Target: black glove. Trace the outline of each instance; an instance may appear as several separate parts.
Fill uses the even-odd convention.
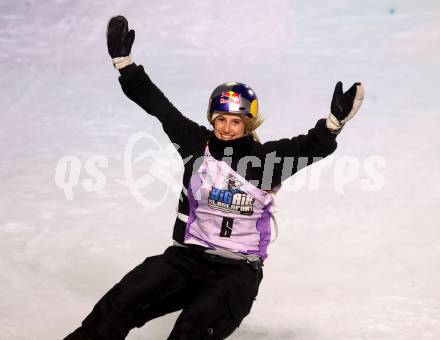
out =
[[[327,127],[331,130],[337,130],[341,129],[343,125],[355,115],[361,105],[364,98],[364,90],[362,84],[358,82],[353,84],[347,92],[343,93],[343,84],[339,81],[335,87],[331,104],[331,113],[327,121]]]
[[[114,58],[121,57],[129,56],[131,51],[135,36],[135,31],[131,29],[129,32],[128,27],[128,22],[125,17],[121,16],[115,16],[109,20],[107,28],[107,41],[108,51],[112,59]]]

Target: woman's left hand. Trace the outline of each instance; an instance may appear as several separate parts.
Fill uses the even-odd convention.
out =
[[[328,117],[326,123],[327,127],[332,131],[339,131],[347,121],[351,119],[356,114],[360,107],[363,101],[364,97],[364,88],[360,82],[355,83],[351,86],[349,90],[344,93],[343,88],[342,82],[339,81],[336,85],[334,90],[333,97],[331,104],[331,112]]]

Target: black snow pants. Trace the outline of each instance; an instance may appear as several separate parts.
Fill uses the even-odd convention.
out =
[[[217,340],[224,339],[233,333],[250,310],[258,292],[258,288],[263,276],[261,265],[242,260],[227,259],[216,255],[208,254],[196,246],[187,248],[175,246],[171,246],[161,255],[149,257],[125,276],[108,292],[100,300],[75,332],[69,335],[65,340],[123,340],[132,328],[140,327],[150,320],[178,310],[182,310],[167,340]]]

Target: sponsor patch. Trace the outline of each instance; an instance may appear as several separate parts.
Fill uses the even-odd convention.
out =
[[[220,210],[225,212],[232,213],[247,215],[252,215],[254,211],[254,206],[255,198],[249,195],[243,191],[239,189],[241,183],[235,178],[231,174],[225,180],[227,184],[228,188],[226,189],[222,189],[213,187],[209,192],[208,203],[209,207],[213,209]]]
[[[229,91],[227,92],[223,92],[220,99],[220,104],[230,104],[241,105],[241,95],[233,91]]]

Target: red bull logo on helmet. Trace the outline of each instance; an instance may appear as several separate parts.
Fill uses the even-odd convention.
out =
[[[222,92],[222,94],[220,100],[220,104],[230,104],[241,105],[241,95],[233,91],[228,91],[226,92]]]

